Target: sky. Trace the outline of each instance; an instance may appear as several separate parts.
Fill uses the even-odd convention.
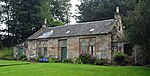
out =
[[[71,0],[71,2],[72,6],[70,12],[72,13],[72,17],[74,14],[75,16],[77,12],[75,11],[78,9],[75,5],[79,4],[81,3],[77,0]],[[71,17],[70,20],[71,21],[70,24],[75,24],[76,22],[75,18]],[[0,26],[0,29],[6,28],[7,27],[3,24],[0,24],[3,26]]]
[[[75,5],[79,4],[81,3],[77,0],[71,0],[71,5],[72,3],[71,12],[73,17],[74,14],[75,16],[77,12],[75,11],[78,9]],[[72,17],[70,18],[71,22],[70,24],[75,24],[76,23],[75,18]]]

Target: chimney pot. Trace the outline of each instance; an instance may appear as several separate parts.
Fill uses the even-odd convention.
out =
[[[119,7],[116,7],[116,13],[119,13]]]
[[[45,19],[44,22],[44,24],[47,24],[47,19]]]
[[[44,28],[47,27],[47,19],[46,20],[45,18],[44,23],[42,27]]]

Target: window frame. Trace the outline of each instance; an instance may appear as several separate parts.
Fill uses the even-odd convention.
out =
[[[91,55],[95,55],[96,53],[96,37],[88,37],[86,38],[79,38],[79,47],[80,53],[90,53]],[[88,51],[84,52],[82,51],[82,39],[87,39],[87,42],[86,49]],[[92,45],[91,45],[91,41],[94,40],[94,44]],[[91,46],[94,46],[93,47],[93,51],[91,51]]]

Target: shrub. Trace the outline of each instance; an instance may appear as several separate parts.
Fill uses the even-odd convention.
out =
[[[108,59],[106,59],[100,58],[102,59],[97,58],[95,61],[95,64],[98,65],[104,65],[108,64]]]
[[[43,57],[44,58],[39,59],[39,62],[49,62],[47,58]]]
[[[91,55],[92,54],[85,53],[83,53],[79,55],[79,61],[81,61],[81,63],[86,64],[94,64],[94,63],[96,59],[96,58]]]
[[[71,63],[71,59],[65,59],[61,61],[64,63]]]
[[[71,63],[77,64],[81,64],[82,63],[80,59],[79,61],[79,58],[75,57],[77,58],[72,58],[71,61]]]
[[[128,62],[126,61],[127,55],[120,51],[121,52],[114,52],[113,54],[113,58],[114,62],[118,65],[124,65],[124,63]]]
[[[24,54],[20,56],[19,60],[27,60],[27,56]]]
[[[45,56],[37,56],[39,57],[35,58],[35,61],[38,62],[40,61],[38,60],[44,57]]]
[[[58,62],[58,59],[56,58],[49,58],[49,62],[51,63]]]
[[[4,48],[0,50],[0,58],[3,59],[11,58],[12,60],[13,56],[13,49],[11,48]]]

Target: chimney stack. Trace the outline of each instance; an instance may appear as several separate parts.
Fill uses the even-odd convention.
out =
[[[47,19],[45,19],[44,22],[45,26],[47,23]]]
[[[114,18],[116,20],[117,20],[121,19],[120,14],[119,7],[116,7],[116,12]]]
[[[47,27],[47,19],[46,20],[45,18],[44,23],[42,27],[44,28]]]
[[[119,7],[116,7],[116,13],[119,13]]]

